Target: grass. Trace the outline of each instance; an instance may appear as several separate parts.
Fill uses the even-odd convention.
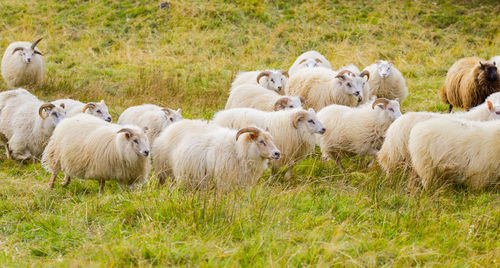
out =
[[[213,192],[190,191],[174,188],[156,189],[154,174],[148,183],[134,192],[124,191],[111,182],[103,194],[98,194],[98,184],[93,181],[74,180],[69,187],[47,191],[48,175],[39,164],[20,164],[0,157],[0,265],[5,266],[153,266],[157,265],[216,266],[500,266],[500,194],[498,188],[475,192],[461,187],[445,187],[434,191],[412,194],[406,193],[406,178],[386,179],[378,166],[366,173],[359,159],[346,159],[347,173],[340,172],[334,163],[322,163],[316,153],[296,167],[296,174],[288,181],[261,182],[254,187],[220,195]],[[182,109],[187,118],[208,118],[224,106],[231,80],[238,71],[271,68],[288,68],[301,52],[312,49],[322,52],[336,68],[350,62],[363,67],[379,59],[391,59],[406,77],[410,95],[403,104],[403,111],[428,110],[445,112],[446,106],[439,102],[437,93],[451,64],[461,57],[475,55],[485,58],[500,54],[500,7],[497,1],[276,1],[172,1],[168,9],[158,9],[159,2],[120,0],[66,1],[32,1],[2,0],[0,5],[0,46],[4,50],[11,41],[44,38],[39,47],[44,52],[47,68],[45,83],[34,91],[41,98],[48,100],[69,97],[87,101],[105,99],[115,120],[126,107],[142,103],[154,103]],[[8,90],[5,82],[0,80],[0,90]]]

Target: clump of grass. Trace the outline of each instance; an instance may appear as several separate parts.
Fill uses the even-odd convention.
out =
[[[146,185],[133,192],[123,191],[114,183],[101,195],[95,182],[75,179],[66,189],[59,186],[47,192],[48,175],[39,164],[21,164],[0,158],[0,262],[5,266],[31,265],[66,266],[107,264],[117,266],[141,265],[278,266],[372,266],[461,265],[498,266],[500,261],[500,206],[498,189],[475,191],[453,186],[445,187],[429,192],[407,193],[405,175],[387,179],[378,166],[367,172],[363,170],[365,159],[345,159],[346,172],[341,172],[334,163],[324,163],[317,152],[297,166],[293,178],[267,181],[267,173],[256,186],[222,195],[212,192],[190,191],[174,187],[157,190],[154,173]],[[460,57],[475,55],[486,58],[499,54],[500,37],[498,25],[500,7],[496,1],[373,1],[369,2],[279,1],[172,1],[168,9],[159,9],[156,1],[28,1],[5,0],[0,2],[0,48],[6,48],[11,41],[45,38],[39,46],[46,56],[47,74],[44,84],[32,91],[45,100],[69,97],[86,101],[105,99],[115,119],[128,106],[144,103],[152,103],[183,109],[187,118],[210,118],[214,112],[224,107],[231,81],[238,71],[271,68],[287,69],[301,52],[313,49],[325,54],[335,68],[351,63],[364,67],[379,59],[391,59],[406,78],[410,94],[403,104],[403,111],[423,110],[445,111],[447,107],[439,102],[437,93],[443,82],[448,68]],[[0,90],[8,90],[5,82],[0,79]]]

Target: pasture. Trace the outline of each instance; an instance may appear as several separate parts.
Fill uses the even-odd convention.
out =
[[[367,158],[344,158],[345,173],[334,162],[322,163],[319,150],[295,167],[293,177],[268,181],[268,170],[256,186],[223,194],[212,191],[191,191],[174,187],[156,188],[157,179],[152,171],[148,182],[135,191],[126,191],[109,182],[101,195],[97,181],[75,180],[66,188],[61,187],[62,173],[53,191],[48,191],[49,175],[38,162],[23,164],[7,159],[2,148],[0,159],[0,265],[8,266],[237,266],[500,266],[500,188],[475,191],[460,186],[447,186],[411,194],[406,190],[407,176],[387,179],[378,165],[366,172]],[[215,112],[224,108],[232,79],[240,70],[288,69],[298,55],[307,50],[317,50],[327,57],[335,69],[351,62],[362,68],[379,59],[391,59],[405,77],[410,94],[402,104],[402,111],[446,111],[447,105],[440,103],[438,93],[450,66],[459,58],[475,55],[487,59],[500,53],[500,6],[497,1],[277,1],[199,1],[171,0],[167,8],[159,8],[159,2],[145,0],[37,1],[1,0],[0,5],[0,47],[2,53],[11,41],[43,39],[38,46],[43,51],[47,69],[44,83],[32,93],[45,100],[71,98],[83,101],[106,101],[114,122],[127,107],[144,103],[152,103],[177,109],[182,108],[184,117],[210,119]],[[0,91],[9,89],[0,79]]]

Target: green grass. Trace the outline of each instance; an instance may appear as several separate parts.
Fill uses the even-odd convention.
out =
[[[498,188],[475,192],[461,187],[444,187],[433,191],[407,194],[405,176],[390,180],[385,178],[378,166],[368,172],[362,171],[367,159],[346,159],[347,173],[340,172],[334,163],[322,163],[317,152],[295,168],[296,174],[289,180],[266,182],[265,178],[254,187],[224,194],[186,190],[173,187],[156,190],[154,174],[146,185],[133,192],[123,191],[115,183],[108,183],[103,194],[98,194],[98,182],[75,179],[67,189],[57,185],[53,191],[47,191],[48,175],[39,164],[22,165],[0,156],[0,265],[5,266],[45,265],[50,266],[128,266],[132,265],[241,266],[383,266],[500,266],[500,193]],[[44,53],[47,66],[46,82],[33,92],[45,100],[67,97],[88,101],[105,99],[115,120],[126,107],[142,103],[154,103],[183,109],[187,118],[208,118],[224,106],[231,80],[238,71],[268,68],[288,68],[300,53],[312,49],[322,52],[336,68],[350,62],[363,67],[379,59],[391,59],[406,77],[410,95],[403,104],[403,111],[428,110],[445,112],[446,106],[439,102],[437,93],[451,64],[461,57],[475,55],[485,58],[500,54],[500,6],[497,1],[256,1],[172,1],[169,9],[158,9],[159,2],[119,0],[69,1],[32,1],[4,0],[0,3],[0,48],[4,49],[11,41],[44,38],[39,47]],[[5,82],[0,80],[0,90],[8,90]]]

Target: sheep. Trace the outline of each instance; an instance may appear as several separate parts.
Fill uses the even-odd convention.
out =
[[[231,93],[233,89],[241,85],[246,84],[260,85],[265,88],[272,90],[279,93],[282,93],[285,87],[288,80],[289,76],[288,72],[284,70],[263,70],[265,71],[260,71],[240,72],[235,78],[231,86]]]
[[[228,190],[237,186],[246,186],[254,184],[261,176],[268,164],[268,159],[279,159],[281,154],[274,144],[272,136],[268,132],[256,127],[246,127],[236,130],[222,127],[199,120],[183,120],[173,124],[162,132],[158,138],[154,141],[152,149],[153,165],[159,178],[158,187],[162,185],[169,176],[175,182],[196,188],[208,188],[214,184],[218,190]]]
[[[34,160],[39,158],[43,151],[48,140],[57,124],[66,116],[63,107],[55,105],[51,103],[45,103],[24,89],[17,89],[0,93],[0,134],[0,141],[6,149],[7,157],[16,160],[22,161],[31,158]]]
[[[58,125],[50,139],[42,157],[42,166],[51,173],[49,189],[53,188],[58,173],[62,171],[65,175],[64,187],[70,183],[71,177],[98,180],[100,184],[100,192],[104,191],[105,180],[113,180],[123,185],[133,188],[146,180],[150,169],[149,156],[150,149],[148,140],[143,130],[136,126],[130,125],[123,126],[106,122],[92,115],[82,113],[64,120]]]
[[[44,58],[40,50],[36,46],[41,40],[41,38],[32,43],[28,42],[15,42],[10,44],[7,48],[3,56],[1,64],[1,73],[7,84],[11,88],[30,85],[37,85],[42,82],[45,70]]]
[[[356,107],[364,101],[364,94],[366,81],[370,78],[368,72],[361,73],[358,75],[348,70],[344,70],[337,72],[323,68],[308,68],[299,71],[291,77],[285,89],[286,95],[295,96],[302,96],[305,100],[305,106],[318,110],[331,104],[337,104]]]
[[[388,127],[401,115],[399,102],[396,100],[389,100],[385,98],[379,98],[370,103],[367,103],[355,108],[338,105],[331,105],[324,108],[318,112],[318,118],[326,127],[325,135],[317,137],[317,143],[320,147],[323,159],[327,160],[331,159],[335,160],[340,169],[344,169],[340,160],[342,157],[354,155],[365,155],[374,156],[368,167],[371,167],[375,159],[375,156],[382,144],[385,133]]]
[[[414,175],[410,183],[418,176],[425,190],[436,181],[448,181],[466,185],[474,189],[478,189],[493,185],[497,185],[500,181],[500,159],[497,154],[500,150],[500,121],[477,122],[449,117],[441,117],[419,123],[411,130],[409,141],[409,148]]]
[[[446,79],[440,93],[440,98],[442,102],[449,105],[448,111],[451,112],[453,106],[461,107],[467,110],[484,102],[487,97],[491,94],[500,91],[500,81],[498,71],[495,63],[486,62],[482,62],[480,58],[476,57],[470,57],[461,59],[454,63],[448,71]]]
[[[377,60],[373,65],[367,66],[364,70],[370,72],[370,79],[368,82],[370,89],[370,93],[371,95],[383,98],[394,99],[398,98],[401,103],[408,95],[408,89],[406,85],[405,80],[400,71],[394,67],[392,62],[383,60]]]
[[[370,73],[366,71],[361,72],[358,67],[353,64],[348,64],[337,70],[337,73],[339,73],[344,70],[345,70],[349,71],[357,76],[364,77],[362,76],[367,76],[367,81],[369,81]],[[363,99],[359,104],[363,104],[369,101],[370,101],[370,99],[373,95],[369,94],[371,93],[371,89],[370,88],[369,83],[364,83],[363,88],[363,94],[364,98]],[[373,97],[376,98],[376,96]]]
[[[302,109],[284,110],[273,112],[260,111],[250,108],[235,108],[218,112],[214,115],[213,122],[218,125],[235,129],[250,125],[254,125],[268,130],[274,138],[275,143],[282,153],[282,157],[278,160],[271,161],[272,167],[272,174],[277,173],[278,169],[283,166],[288,165],[288,169],[284,178],[289,178],[294,165],[312,153],[315,147],[315,133],[322,134],[325,132],[325,128],[317,118],[313,108],[307,111]]]
[[[232,90],[224,109],[248,107],[266,111],[275,111],[285,109],[303,108],[301,102],[305,100],[301,97],[283,96],[273,91],[269,90],[257,85],[245,84],[238,86]]]
[[[111,122],[112,118],[109,113],[108,108],[103,99],[99,102],[90,102],[85,104],[79,101],[71,99],[61,99],[51,102],[56,105],[63,104],[66,112],[66,117],[71,117],[81,113],[85,113],[90,114],[99,118],[107,122]]]
[[[305,68],[324,67],[322,68],[332,69],[331,65],[329,62],[323,55],[316,51],[307,51],[302,54],[298,57],[290,68],[288,72],[290,76],[294,75],[295,73],[301,69]]]
[[[381,149],[377,154],[377,161],[385,171],[387,176],[390,176],[393,171],[400,167],[405,171],[408,171],[408,164],[410,161],[410,154],[408,150],[408,140],[411,130],[416,124],[430,119],[449,116],[468,120],[483,121],[500,119],[500,93],[494,93],[487,98],[486,102],[474,108],[467,112],[460,112],[449,114],[445,114],[429,112],[410,112],[406,113],[395,121],[387,130],[385,139]]]
[[[174,110],[166,107],[162,107],[151,104],[141,104],[143,105],[134,106],[127,108],[120,116],[118,120],[118,124],[123,125],[132,124],[147,129],[146,134],[151,144],[159,135],[162,130],[174,123],[183,119],[181,109]]]

